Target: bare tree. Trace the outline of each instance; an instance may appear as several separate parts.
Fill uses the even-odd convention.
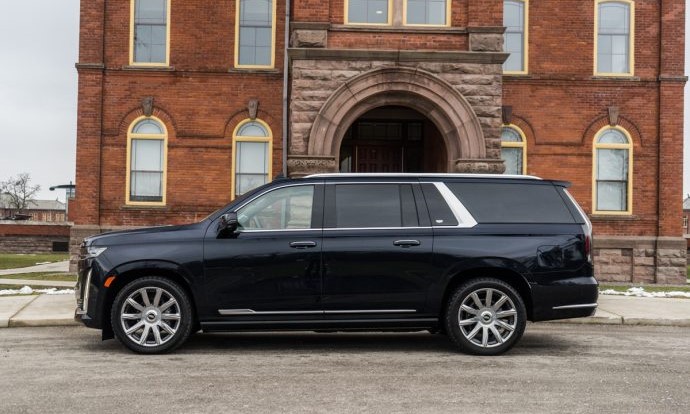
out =
[[[11,176],[8,180],[0,182],[0,195],[3,195],[8,205],[9,209],[14,209],[21,214],[21,211],[27,208],[31,202],[35,200],[35,196],[40,189],[40,185],[30,185],[31,179],[30,174],[26,173],[21,173],[16,178]]]

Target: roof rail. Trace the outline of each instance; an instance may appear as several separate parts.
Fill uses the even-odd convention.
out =
[[[434,177],[457,178],[491,178],[514,179],[520,179],[543,180],[539,177],[528,175],[491,174],[478,174],[444,173],[320,173],[307,176],[303,178],[326,178],[349,177],[406,177],[410,178],[423,177]]]

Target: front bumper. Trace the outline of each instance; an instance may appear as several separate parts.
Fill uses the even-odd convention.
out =
[[[74,314],[74,320],[83,324],[87,327],[101,329],[101,320],[100,316],[102,313],[99,307],[102,301],[98,300],[98,296],[103,293],[98,288],[102,273],[101,268],[94,259],[80,259],[78,267],[78,279],[75,291],[76,302],[77,304]]]

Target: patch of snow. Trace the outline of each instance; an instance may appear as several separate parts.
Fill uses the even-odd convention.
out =
[[[633,287],[624,292],[609,289],[603,290],[599,292],[602,295],[609,295],[628,296],[641,297],[664,298],[690,298],[690,292],[677,291],[659,292],[649,292],[645,291],[643,287]]]
[[[25,286],[20,289],[8,289],[0,290],[0,296],[11,295],[30,295],[35,293],[40,294],[55,295],[59,295],[74,294],[74,289],[66,289],[58,290],[57,288],[39,289],[33,289],[29,286]]]
[[[53,263],[51,262],[47,261],[49,262],[38,262],[34,264],[37,265],[41,265]]]

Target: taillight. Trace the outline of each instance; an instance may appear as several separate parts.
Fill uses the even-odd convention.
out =
[[[587,227],[589,226],[583,226],[583,228],[585,236],[584,244],[585,254],[589,263],[592,263],[592,236],[590,228]]]

